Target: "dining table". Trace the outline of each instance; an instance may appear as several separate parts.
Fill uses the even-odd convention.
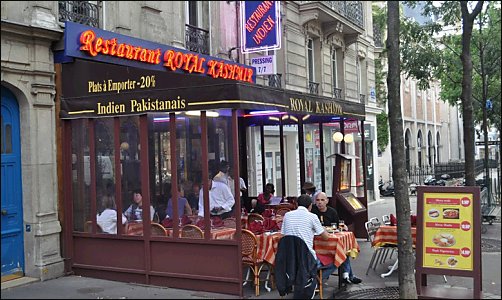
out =
[[[397,233],[397,226],[393,226],[381,225],[377,230],[374,237],[372,244],[373,247],[382,247],[388,245],[392,245],[394,246],[398,244]],[[396,259],[395,263],[389,267],[389,271],[380,275],[383,278],[389,276],[397,269],[398,265],[398,259]],[[413,247],[415,247],[416,241],[416,227],[412,227],[411,230],[413,243]]]
[[[333,263],[338,267],[349,257],[356,258],[361,250],[353,232],[349,231],[342,231],[344,232],[330,233],[327,240],[323,240],[320,236],[316,236],[314,240],[314,248],[316,254],[323,264]],[[265,233],[256,235],[258,243],[257,252],[258,257],[270,264],[275,266],[275,256],[277,252],[277,248],[282,235],[280,232],[263,232]]]

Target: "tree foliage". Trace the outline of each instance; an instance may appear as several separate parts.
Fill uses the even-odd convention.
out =
[[[461,100],[463,116],[463,122],[465,157],[465,176],[467,185],[475,185],[474,164],[474,126],[473,91],[477,91],[473,86],[473,65],[472,50],[474,21],[478,18],[483,7],[484,1],[478,1],[472,9],[473,4],[466,1],[444,1],[440,3],[432,1],[423,1],[423,14],[433,17],[434,21],[421,26],[415,22],[409,20],[403,25],[406,35],[402,37],[403,47],[402,54],[404,59],[403,69],[407,74],[418,80],[418,84],[421,89],[428,88],[431,80],[435,78],[446,79],[449,75],[454,82],[459,79],[454,77],[460,75],[460,97],[455,99],[455,103]],[[457,54],[456,62],[446,61],[445,49],[455,50],[447,45],[448,35],[453,35],[445,30],[453,27],[453,34],[457,35],[461,24],[460,50]],[[451,96],[458,92],[455,88],[446,91],[444,95]],[[408,6],[415,7],[418,1],[404,1]],[[457,67],[454,72],[447,72],[446,65]]]

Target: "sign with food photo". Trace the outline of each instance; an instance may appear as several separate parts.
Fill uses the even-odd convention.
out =
[[[473,195],[464,193],[424,193],[423,210],[424,214],[423,221],[423,267],[472,271],[473,269],[473,255],[472,255],[474,236],[473,223]]]

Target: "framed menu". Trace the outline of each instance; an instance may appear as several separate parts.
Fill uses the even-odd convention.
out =
[[[349,192],[351,188],[351,166],[352,160],[346,155],[340,154],[336,154],[335,169],[334,179],[335,183],[335,192]]]
[[[419,186],[417,190],[417,214],[418,218],[416,252],[417,291],[419,295],[426,297],[431,296],[443,297],[441,290],[427,289],[426,274],[441,274],[454,276],[473,277],[474,281],[473,298],[479,298],[481,291],[481,218],[479,201],[480,197],[479,187],[432,187]],[[455,291],[445,291],[446,298],[463,298],[462,295],[452,295]]]

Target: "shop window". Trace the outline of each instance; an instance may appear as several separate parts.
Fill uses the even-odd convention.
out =
[[[95,132],[94,142],[95,146],[95,159],[96,197],[96,202],[97,222],[100,226],[103,233],[116,234],[117,230],[116,226],[111,225],[109,221],[113,218],[112,211],[114,211],[116,220],[121,217],[122,213],[117,213],[117,209],[115,189],[114,146],[114,123],[113,119],[107,118],[105,119],[99,119],[94,122]]]
[[[91,217],[90,186],[90,170],[89,147],[89,138],[88,134],[89,130],[88,119],[71,120],[72,134],[72,189],[73,211],[73,227],[74,231],[84,232],[86,222],[93,219]]]
[[[325,163],[324,161],[325,175],[326,193],[328,197],[331,197],[333,192],[333,168],[335,165],[335,158],[334,154],[340,153],[340,143],[334,142],[333,140],[333,136],[335,132],[340,132],[340,125],[339,121],[333,122],[323,123],[323,133],[324,149]]]
[[[304,138],[305,160],[305,181],[312,182],[319,191],[322,187],[321,166],[321,152],[320,137],[319,124],[304,124]]]

